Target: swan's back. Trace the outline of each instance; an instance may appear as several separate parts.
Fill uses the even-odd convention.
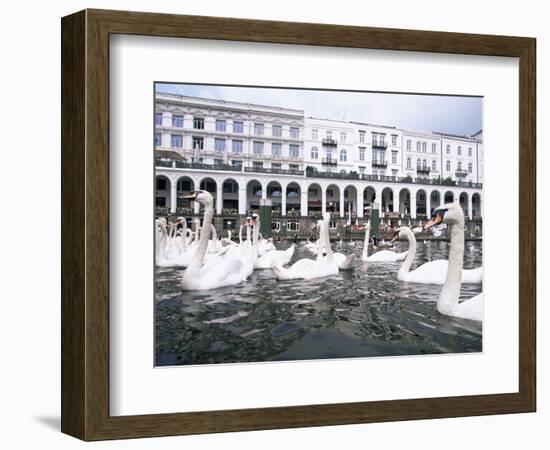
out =
[[[483,292],[473,297],[465,300],[458,304],[455,310],[452,314],[455,317],[472,320],[479,321],[483,321]]]

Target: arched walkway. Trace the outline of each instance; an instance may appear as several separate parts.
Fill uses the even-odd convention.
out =
[[[311,183],[308,187],[308,215],[313,216],[317,216],[322,214],[323,189],[320,184],[316,183]]]
[[[402,188],[399,193],[399,210],[400,214],[405,215],[411,215],[411,198],[410,191],[406,188]]]
[[[239,185],[237,181],[231,178],[223,180],[222,187],[222,213],[228,215],[236,215],[239,210]]]
[[[157,175],[155,181],[156,184],[155,189],[155,206],[159,214],[166,214],[170,210],[171,206],[171,182],[169,178],[163,175]],[[163,210],[166,209],[166,211]]]
[[[286,216],[301,216],[301,189],[299,184],[295,182],[290,182],[286,187]]]

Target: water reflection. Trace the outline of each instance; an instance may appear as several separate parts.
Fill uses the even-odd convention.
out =
[[[182,292],[179,287],[180,269],[156,268],[155,329],[157,365],[201,364],[285,360],[469,352],[481,352],[481,324],[443,316],[436,311],[436,302],[441,286],[399,282],[396,276],[401,263],[367,264],[360,261],[362,245],[351,246],[346,243],[332,247],[345,254],[356,253],[354,269],[325,279],[278,281],[271,270],[255,271],[245,284],[210,291]],[[441,241],[420,241],[414,266],[436,259],[447,258],[449,243]],[[464,269],[482,266],[482,242],[465,242]],[[481,285],[462,285],[461,299],[472,297],[481,291]],[[293,258],[313,257],[303,247],[299,246]],[[408,245],[403,242],[397,251],[404,251]]]

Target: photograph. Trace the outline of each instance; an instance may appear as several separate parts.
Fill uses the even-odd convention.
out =
[[[483,293],[483,154],[482,97],[410,93],[395,93],[215,85],[157,82],[154,87],[154,133],[155,203],[151,218],[155,239],[155,366],[167,366],[482,352]]]

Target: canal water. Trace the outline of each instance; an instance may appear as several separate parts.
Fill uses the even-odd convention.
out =
[[[156,268],[155,287],[155,342],[157,366],[316,359],[477,352],[482,351],[482,326],[479,322],[457,319],[438,314],[435,303],[442,286],[401,282],[396,279],[400,263],[368,264],[361,262],[362,241],[354,245],[332,243],[333,250],[346,254],[356,253],[354,269],[325,279],[278,281],[271,270],[255,270],[248,281],[239,285],[207,291],[182,292],[179,285],[182,269]],[[436,259],[448,259],[449,242],[440,241],[419,241],[414,266]],[[464,269],[482,266],[482,242],[467,242],[465,244]],[[462,284],[461,299],[469,298],[481,292],[483,286]],[[315,257],[299,243],[292,260]],[[407,242],[398,242],[397,251],[406,251]],[[278,248],[286,247],[277,243]]]

